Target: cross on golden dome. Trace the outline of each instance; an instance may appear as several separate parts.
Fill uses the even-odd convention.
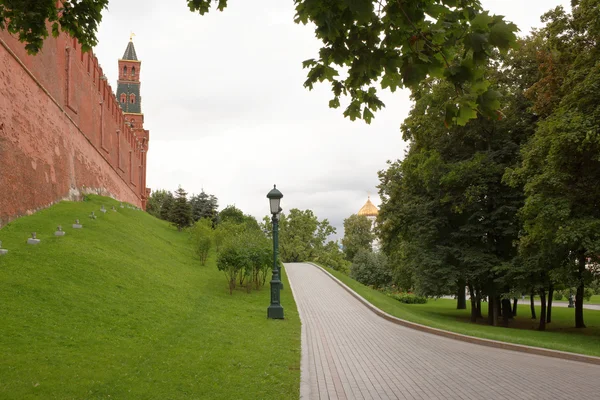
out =
[[[372,203],[369,196],[367,201],[363,207],[359,210],[358,215],[361,216],[368,216],[366,217],[372,216],[374,217],[378,215],[378,210],[376,206]]]

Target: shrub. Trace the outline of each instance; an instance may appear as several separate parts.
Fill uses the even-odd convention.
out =
[[[247,268],[249,261],[243,247],[232,241],[219,252],[217,259],[217,268],[225,273],[231,295],[236,285],[236,278],[240,272]]]
[[[555,291],[553,297],[554,300],[559,301],[563,299],[563,293],[560,291]]]
[[[258,289],[265,284],[268,273],[272,266],[272,256],[271,243],[262,231],[246,224],[237,224],[227,221],[219,224],[215,232],[215,242],[218,238],[218,247],[217,267],[225,273],[231,294],[237,284],[246,288],[249,293],[253,286]]]
[[[392,280],[392,273],[388,266],[387,257],[382,253],[378,252],[374,253],[366,250],[362,250],[357,253],[350,268],[350,276],[354,279],[366,285],[374,286],[375,289],[391,285]]]
[[[409,293],[388,293],[388,297],[389,296],[403,303],[408,304],[423,304],[427,303],[427,298],[425,297]]]

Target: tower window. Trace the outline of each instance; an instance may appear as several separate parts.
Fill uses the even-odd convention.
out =
[[[127,75],[127,66],[124,66],[123,69],[123,75]]]
[[[133,103],[131,104],[135,103],[135,96],[136,95],[132,94],[130,96],[130,103]]]
[[[134,77],[135,77],[135,67],[132,67],[131,70],[131,76]]]
[[[121,96],[121,103],[125,103],[126,101],[126,95],[123,93]]]

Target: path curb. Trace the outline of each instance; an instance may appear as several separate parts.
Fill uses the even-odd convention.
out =
[[[586,363],[600,365],[600,357],[590,356],[567,352],[536,347],[516,344],[481,338],[470,336],[435,328],[401,319],[391,315],[376,307],[330,273],[320,266],[311,262],[305,262],[319,269],[337,283],[359,301],[373,312],[383,318],[393,323],[417,330],[453,339],[475,344],[491,347],[515,351],[544,356]]]

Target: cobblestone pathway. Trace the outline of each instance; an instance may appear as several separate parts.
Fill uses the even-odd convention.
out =
[[[349,294],[323,272],[310,264],[294,263],[285,266],[299,310],[303,326],[302,348],[303,352],[301,394],[302,400],[325,399],[587,399],[600,399],[600,366],[475,345],[413,330],[390,322],[376,315]]]

